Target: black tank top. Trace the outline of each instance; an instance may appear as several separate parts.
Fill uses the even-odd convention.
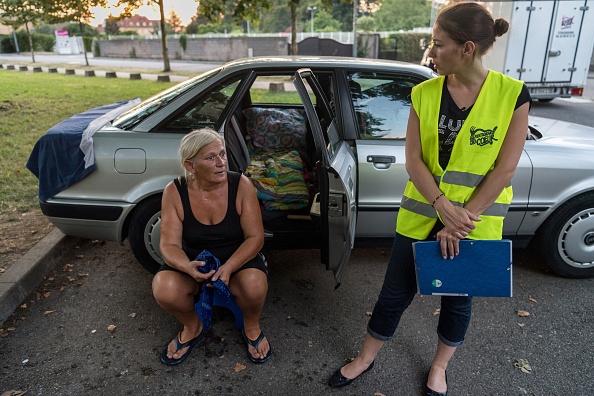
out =
[[[182,241],[182,248],[190,260],[194,260],[202,250],[207,249],[221,261],[221,265],[225,263],[244,241],[244,237],[240,222],[240,217],[236,209],[236,200],[238,187],[241,175],[231,171],[227,172],[228,188],[228,205],[226,214],[224,218],[220,223],[212,225],[206,225],[199,222],[193,215],[189,199],[187,184],[185,178],[181,177],[181,183],[177,178],[173,181],[180,195],[183,207],[184,215]]]

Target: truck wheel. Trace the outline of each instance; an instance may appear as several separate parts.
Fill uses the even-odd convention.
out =
[[[134,211],[131,218],[128,231],[128,238],[131,249],[135,257],[143,267],[153,274],[155,274],[163,262],[159,249],[160,235],[161,195],[149,198],[149,199],[139,204]]]
[[[594,193],[589,193],[577,197],[562,205],[541,227],[538,238],[540,250],[546,263],[554,273],[563,277],[572,278],[586,278],[594,276]]]

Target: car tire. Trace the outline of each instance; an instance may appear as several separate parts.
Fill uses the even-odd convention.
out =
[[[588,278],[594,276],[594,193],[589,193],[574,198],[561,206],[551,216],[541,227],[538,243],[545,262],[553,272],[560,276],[570,278]]]
[[[128,238],[131,249],[135,257],[143,267],[153,274],[155,274],[163,263],[163,260],[159,250],[160,234],[161,196],[159,195],[148,199],[139,204],[133,213],[129,224],[128,233]]]

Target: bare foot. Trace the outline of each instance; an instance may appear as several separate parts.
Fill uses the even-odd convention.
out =
[[[176,345],[175,339],[169,343],[167,353],[167,357],[170,359],[174,359],[176,360],[180,358],[186,353],[190,346],[177,350]],[[185,329],[178,333],[177,338],[179,343],[183,344],[193,339],[199,335],[202,331],[202,325],[197,332],[193,334]]]
[[[266,337],[264,337],[257,346],[257,350],[252,344],[248,344],[248,353],[255,359],[262,359],[266,357],[270,350],[270,345]],[[261,334],[261,330],[257,329],[256,331],[252,330],[243,332],[250,341],[255,342]],[[253,337],[255,334],[255,338]]]
[[[447,382],[446,378],[445,369],[441,369],[437,367],[432,366],[429,373],[427,381],[427,387],[432,390],[438,393],[445,393],[447,390]]]

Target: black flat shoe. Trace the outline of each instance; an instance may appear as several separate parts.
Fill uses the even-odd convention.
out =
[[[426,385],[425,386],[426,391],[425,394],[427,396],[447,396],[447,389],[446,391],[441,393],[439,392],[437,392],[431,389]],[[445,373],[446,387],[447,385],[447,370]],[[427,377],[429,375],[428,373]]]
[[[345,377],[341,374],[341,370],[342,366],[331,376],[328,382],[328,385],[333,388],[337,388],[346,386],[351,384],[354,380],[358,378],[363,374],[371,370],[374,365],[374,361],[372,361],[368,368],[362,372],[359,376],[351,379]]]

